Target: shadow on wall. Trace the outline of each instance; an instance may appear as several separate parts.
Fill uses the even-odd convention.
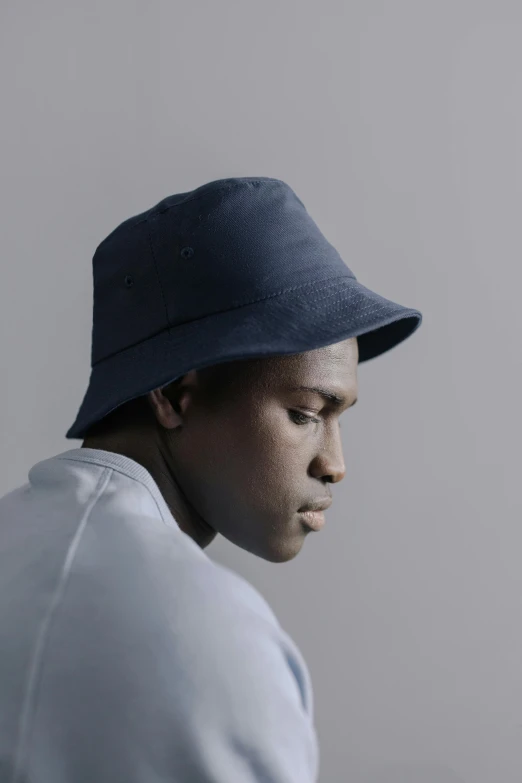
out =
[[[462,777],[450,767],[436,763],[403,762],[378,763],[368,760],[363,760],[358,759],[351,769],[351,779],[355,783],[467,783]]]

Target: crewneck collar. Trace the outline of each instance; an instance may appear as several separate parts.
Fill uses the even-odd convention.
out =
[[[78,461],[109,467],[140,483],[150,492],[157,504],[164,522],[179,527],[170,510],[156,482],[150,472],[143,466],[131,458],[122,454],[99,449],[84,447],[78,447],[56,455],[55,459]]]

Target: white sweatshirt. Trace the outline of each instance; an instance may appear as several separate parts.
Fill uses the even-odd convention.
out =
[[[179,528],[149,471],[128,457],[98,449],[76,448],[36,463],[29,471],[27,483],[0,498],[0,782],[16,783],[317,783],[319,751],[313,720],[313,694],[309,672],[302,655],[259,592],[238,574],[210,559],[200,547]]]

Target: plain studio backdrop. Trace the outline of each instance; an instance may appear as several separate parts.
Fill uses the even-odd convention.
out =
[[[0,420],[1,495],[24,482],[34,462],[82,444],[63,436],[75,417],[89,379],[92,302],[92,256],[96,246],[118,223],[172,194],[227,176],[271,176],[287,181],[362,283],[393,300],[422,310],[424,324],[407,342],[359,368],[359,404],[342,419],[346,478],[336,487],[324,531],[309,534],[297,559],[285,564],[266,563],[218,537],[207,554],[245,576],[261,591],[305,655],[313,680],[321,758],[320,783],[520,783],[522,776],[522,552],[520,472],[521,398],[522,4],[500,0],[383,0],[134,2],[119,0],[3,1],[0,8],[1,152]]]

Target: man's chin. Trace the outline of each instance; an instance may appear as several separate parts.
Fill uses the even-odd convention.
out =
[[[306,535],[305,531],[301,531],[299,535],[296,535],[277,538],[273,537],[244,546],[242,548],[268,562],[277,563],[282,563],[291,561],[298,555],[302,548]]]

